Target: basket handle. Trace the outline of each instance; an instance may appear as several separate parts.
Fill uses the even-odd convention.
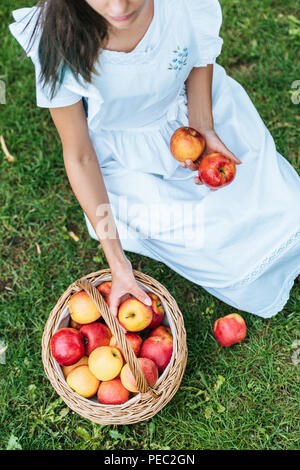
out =
[[[128,364],[135,378],[138,390],[142,393],[146,393],[149,392],[153,398],[158,398],[159,396],[150,386],[143,373],[138,360],[129,342],[126,337],[124,332],[118,320],[111,312],[109,307],[96,287],[90,282],[85,279],[79,279],[74,284],[75,286],[84,290],[96,305],[116,339],[118,345],[121,349],[126,361]]]

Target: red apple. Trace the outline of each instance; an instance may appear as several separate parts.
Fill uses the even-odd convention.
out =
[[[129,398],[129,392],[123,385],[120,378],[118,377],[108,381],[103,381],[100,385],[97,394],[98,403],[112,405],[117,405],[125,403]]]
[[[168,337],[168,339],[169,337],[172,341],[173,337],[170,327],[168,327],[164,325],[160,325],[160,326],[154,329],[150,332],[149,337],[156,336]]]
[[[101,346],[108,346],[112,335],[110,330],[107,325],[98,322],[94,322],[81,327],[80,331],[87,340],[86,349],[86,355],[89,356],[93,350]]]
[[[136,356],[138,357],[143,340],[142,339],[137,333],[127,332],[125,335],[129,342]],[[113,336],[112,336],[109,344],[110,346],[114,346],[118,347],[116,340],[117,339]]]
[[[107,294],[106,296],[105,294],[105,300],[108,306],[110,307],[110,299],[109,295],[111,294]]]
[[[105,296],[109,294],[111,289],[111,286],[112,282],[110,281],[104,281],[106,282],[102,282],[99,286],[97,286],[98,291]]]
[[[152,299],[152,304],[153,316],[151,324],[150,323],[149,328],[155,328],[159,326],[162,322],[165,314],[164,308],[159,298],[156,294],[148,292],[149,297]]]
[[[190,127],[181,127],[176,130],[172,136],[170,143],[170,149],[172,154],[178,161],[183,162],[188,159],[194,161],[198,159],[204,151],[205,145],[205,140],[203,136],[196,130]]]
[[[83,336],[81,332],[73,328],[62,328],[52,336],[50,343],[51,352],[54,358],[60,365],[64,366],[68,366],[73,364],[80,360],[84,355],[85,349],[84,344],[84,340]]]
[[[158,369],[155,363],[151,359],[145,358],[138,358],[139,363],[147,381],[152,388],[158,380]],[[123,386],[128,390],[134,393],[138,392],[136,381],[131,371],[128,362],[123,367],[121,371],[120,376]]]
[[[240,342],[245,338],[247,331],[246,323],[242,317],[238,314],[233,313],[223,317],[215,321],[213,328],[213,333],[216,339],[221,346],[227,347]]]
[[[162,373],[165,369],[169,363],[172,355],[173,349],[173,342],[170,338],[166,337],[158,336],[151,336],[145,340],[142,346],[141,350],[140,357],[147,358],[153,360],[157,366],[160,373]]]
[[[213,153],[205,156],[200,162],[198,172],[200,180],[207,186],[211,188],[220,188],[225,186],[231,183],[235,177],[236,171],[236,165],[232,160],[225,156],[220,153]]]
[[[80,329],[83,325],[76,322],[71,318],[70,320],[69,327],[74,328],[78,330],[80,330]]]

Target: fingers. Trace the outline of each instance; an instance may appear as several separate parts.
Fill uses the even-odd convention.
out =
[[[226,153],[224,151],[224,155],[228,157],[229,158],[234,161],[234,163],[238,164],[242,164],[242,163],[233,153],[228,150]]]
[[[195,184],[199,185],[203,185],[203,183],[198,176],[195,176],[194,179]]]
[[[191,171],[195,171],[199,169],[198,168],[197,164],[196,164],[191,160],[186,160],[185,162],[181,162],[182,167],[190,169]]]
[[[152,301],[150,297],[140,288],[136,285],[137,286],[134,286],[130,292],[139,300],[148,306],[150,306],[152,305]]]

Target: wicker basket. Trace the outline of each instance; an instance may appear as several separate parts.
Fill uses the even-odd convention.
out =
[[[138,361],[116,317],[112,315],[110,310],[99,291],[95,287],[103,282],[111,279],[110,269],[105,269],[90,274],[76,281],[64,292],[51,312],[44,329],[42,341],[42,359],[46,374],[55,390],[69,407],[83,417],[100,424],[113,424],[118,425],[131,424],[149,419],[162,409],[171,399],[179,388],[186,365],[187,357],[186,334],[182,315],[175,300],[169,293],[166,288],[153,278],[133,269],[134,276],[138,284],[144,291],[153,292],[158,295],[165,309],[166,314],[163,323],[170,327],[173,335],[173,353],[169,364],[153,388],[150,387],[143,374]],[[71,389],[67,384],[60,366],[54,359],[50,351],[50,339],[58,329],[68,326],[70,318],[68,308],[68,302],[71,296],[84,289],[101,311],[103,318],[115,337],[119,346],[135,377],[139,393],[122,405],[104,405],[97,402],[96,398],[88,399],[80,396]]]

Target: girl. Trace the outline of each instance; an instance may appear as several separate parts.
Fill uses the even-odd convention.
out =
[[[300,271],[300,191],[299,176],[285,158],[277,152],[273,139],[243,87],[228,75],[223,67],[215,63],[224,43],[219,33],[222,22],[222,12],[218,0],[75,0],[41,0],[35,7],[18,9],[12,12],[15,22],[9,25],[10,32],[25,50],[35,66],[37,106],[49,108],[62,143],[64,163],[71,186],[82,208],[90,236],[100,241],[112,273],[111,310],[116,315],[118,305],[131,293],[146,304],[151,300],[135,281],[131,264],[122,250],[138,253],[160,261],[184,277],[200,285],[210,293],[233,307],[267,318],[281,311],[288,299],[293,282]],[[237,175],[230,185],[212,192],[197,177],[198,162],[181,165],[170,153],[170,140],[174,131],[183,126],[190,126],[202,133],[206,140],[205,154],[220,152],[237,163]]]

